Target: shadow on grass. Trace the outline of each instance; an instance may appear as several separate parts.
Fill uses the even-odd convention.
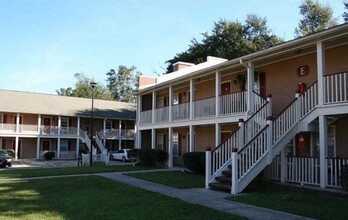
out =
[[[0,181],[0,219],[103,219],[234,219],[238,217],[196,205],[186,203],[180,200],[164,196],[97,176],[86,176],[82,177],[70,177],[46,179],[21,181],[8,181],[4,180]]]

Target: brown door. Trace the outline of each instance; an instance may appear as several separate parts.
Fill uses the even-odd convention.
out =
[[[45,134],[49,134],[50,133],[51,119],[52,118],[44,118],[43,120],[43,124],[44,126],[43,131]]]
[[[267,98],[266,95],[266,79],[265,72],[260,72],[259,75],[260,92],[260,96],[266,99]]]
[[[48,141],[46,140],[45,142],[45,139],[42,143],[42,147],[43,151],[49,151],[50,149],[50,141]]]
[[[227,83],[222,83],[221,86],[221,95],[225,95],[230,94],[230,86],[231,88],[230,82],[225,82]]]

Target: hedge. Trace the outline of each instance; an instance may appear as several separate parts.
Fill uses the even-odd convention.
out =
[[[132,157],[136,157],[137,159],[137,164],[139,164],[141,166],[149,167],[162,166],[168,159],[168,154],[166,151],[153,149],[134,149],[129,152],[129,156]]]
[[[183,154],[183,158],[185,167],[190,170],[194,173],[199,174],[204,174],[205,172],[205,152],[189,152]]]

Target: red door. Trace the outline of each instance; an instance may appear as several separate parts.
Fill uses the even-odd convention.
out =
[[[227,83],[222,83],[221,86],[221,95],[225,95],[230,94],[230,91],[231,87],[230,82],[225,82]]]
[[[43,151],[49,151],[50,149],[50,141],[43,141],[42,144],[43,142],[42,147]]]
[[[264,99],[268,98],[266,96],[266,79],[265,72],[260,72],[259,75],[260,92],[260,96],[264,98]]]

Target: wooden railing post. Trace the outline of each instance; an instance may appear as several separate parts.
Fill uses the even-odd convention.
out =
[[[272,95],[270,94],[268,94],[267,99],[268,104],[267,107],[267,115],[265,116],[272,116],[273,112],[272,114]]]
[[[299,90],[296,90],[295,97],[296,99],[297,97],[296,104],[296,120],[299,120],[301,117],[301,100],[300,98],[301,94]]]
[[[211,149],[209,146],[206,150],[206,155],[205,153],[206,159],[205,158],[206,165],[205,182],[205,188],[207,189],[211,188],[209,186],[209,184],[211,177]]]
[[[273,160],[273,120],[274,120],[272,116],[268,116],[267,119],[267,124],[269,125],[267,129],[268,129],[267,134],[267,145],[269,154],[267,155],[269,156],[268,160],[268,164],[271,164]]]
[[[232,180],[231,188],[231,192],[234,196],[235,195],[239,193],[238,184],[238,149],[234,147],[235,148],[232,148],[231,172],[231,182]]]
[[[241,118],[238,123],[239,127],[238,143],[238,147],[241,148],[243,148],[245,143],[244,142],[245,133],[244,130],[245,132],[244,124],[244,120]]]

